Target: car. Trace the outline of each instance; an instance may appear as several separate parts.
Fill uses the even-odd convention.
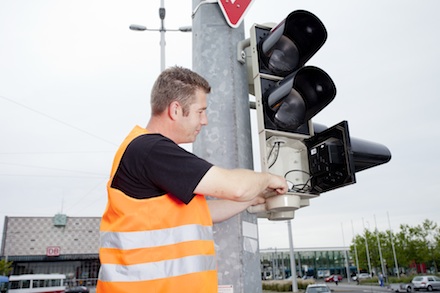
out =
[[[403,292],[408,292],[408,293],[413,291],[412,288],[412,284],[410,283],[392,283],[388,285],[388,289],[394,292],[398,292],[396,293]]]
[[[334,282],[334,277],[335,275],[331,275],[329,277],[325,278],[325,282]],[[342,279],[343,279],[341,275],[337,275],[335,276],[337,276],[338,280],[338,281],[342,281]]]
[[[354,281],[359,280],[367,279],[371,279],[371,275],[367,273],[361,273],[357,275],[352,278]]]
[[[88,293],[90,292],[88,288],[84,286],[76,286],[68,288],[64,291],[67,293]]]
[[[327,285],[323,284],[309,284],[306,288],[305,293],[331,293],[332,291]]]
[[[420,276],[417,276],[413,278],[411,282],[412,286],[412,287],[415,291],[422,290],[432,291],[435,290],[440,290],[440,277],[439,277],[432,275],[424,275]]]

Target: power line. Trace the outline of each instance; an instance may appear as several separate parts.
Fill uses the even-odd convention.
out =
[[[97,139],[108,143],[112,145],[118,145],[108,140],[98,136],[94,134],[82,129],[70,124],[58,119],[40,111],[34,109],[30,107],[13,100],[1,95],[0,94],[0,98],[1,98],[15,104],[28,110],[43,116],[59,123],[86,134]]]

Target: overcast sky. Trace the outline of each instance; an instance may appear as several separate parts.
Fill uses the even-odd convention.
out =
[[[135,124],[145,126],[149,118],[149,94],[153,83],[160,71],[160,35],[157,31],[137,32],[127,29],[133,22],[157,30],[160,26],[158,11],[161,1],[69,0],[0,0],[0,206],[0,224],[2,229],[5,216],[51,216],[61,212],[71,216],[101,216],[106,204],[106,184],[114,154],[118,146]],[[363,227],[382,230],[391,228],[397,233],[400,224],[420,225],[426,218],[440,224],[439,176],[440,124],[440,67],[439,0],[337,0],[333,1],[255,0],[245,18],[246,37],[253,23],[280,22],[291,11],[304,8],[318,16],[328,29],[328,41],[308,63],[322,68],[333,78],[338,90],[335,100],[314,118],[315,122],[329,126],[348,119],[351,136],[381,143],[389,148],[393,157],[389,163],[356,174],[357,184],[325,193],[311,200],[310,206],[297,211],[292,222],[294,247],[349,246],[353,234],[362,233]],[[166,66],[179,65],[192,68],[192,33],[168,31],[166,35]],[[278,222],[259,220],[260,248],[288,248],[287,225],[285,221]],[[166,0],[165,28],[170,29],[191,25],[192,0]],[[259,167],[258,146],[254,145],[255,166]]]

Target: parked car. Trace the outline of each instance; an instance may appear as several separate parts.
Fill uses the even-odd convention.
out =
[[[393,283],[388,285],[388,289],[394,292],[408,292],[408,293],[413,291],[412,288],[412,284],[410,283]]]
[[[331,293],[332,291],[327,285],[323,284],[309,284],[306,289],[305,293]]]
[[[325,278],[325,282],[334,282],[334,277],[335,275],[331,275],[329,277]],[[343,279],[341,275],[337,275],[335,276],[337,276],[338,280],[338,281],[342,281],[342,279]]]
[[[370,274],[366,273],[361,273],[351,278],[355,281],[358,280],[369,279],[371,278]]]
[[[66,289],[65,292],[68,293],[88,293],[90,292],[88,288],[84,286],[74,286],[76,287],[71,287]]]
[[[412,287],[415,291],[420,290],[428,290],[426,291],[440,290],[440,278],[436,276],[432,275],[426,275],[422,276],[417,276],[412,279],[411,284],[412,282]]]

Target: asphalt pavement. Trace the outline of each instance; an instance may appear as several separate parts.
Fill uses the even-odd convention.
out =
[[[358,291],[368,293],[379,293],[390,292],[390,289],[385,286],[386,287],[381,287],[377,285],[357,285],[356,282],[351,282],[349,283],[345,282],[340,282],[337,286],[333,283],[327,283],[327,284],[333,291],[334,292],[339,292]],[[273,291],[263,290],[263,293],[278,293],[280,292]],[[298,290],[299,293],[304,292],[304,290]],[[287,293],[293,293],[293,291],[287,291],[289,292],[284,292]]]
[[[377,293],[390,292],[390,290],[385,286],[386,287],[381,287],[377,285],[358,285],[354,282],[347,283],[341,282],[337,285],[333,283],[327,283],[327,284],[333,291],[334,292],[339,292],[354,291],[354,290],[363,292],[368,293]],[[90,293],[96,293],[96,288],[94,287],[89,287],[90,291]],[[280,292],[263,290],[263,293],[278,293]],[[289,291],[287,292],[283,292],[286,293],[293,293],[293,291]],[[299,290],[300,293],[304,291],[305,290]]]

